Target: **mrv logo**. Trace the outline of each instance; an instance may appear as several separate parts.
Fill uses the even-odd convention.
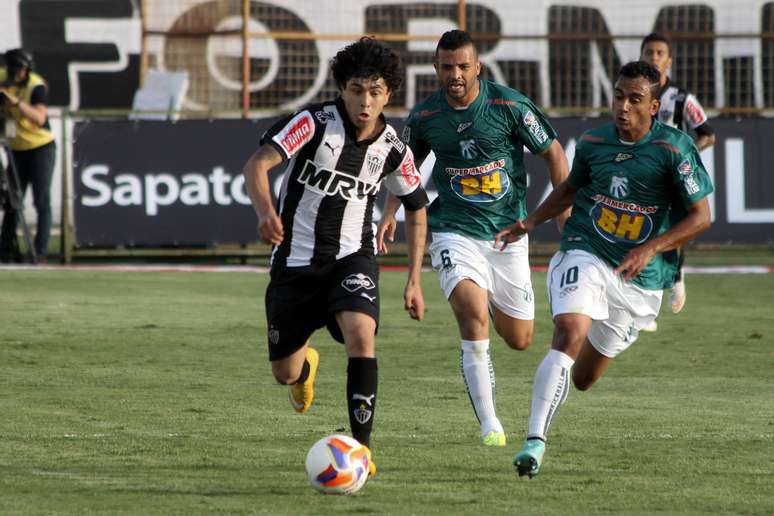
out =
[[[311,188],[330,196],[338,195],[347,200],[361,200],[368,196],[376,195],[379,189],[379,184],[368,183],[350,175],[333,170],[322,168],[317,168],[313,162],[308,160],[297,179],[301,183]]]
[[[168,206],[178,203],[187,206],[208,205],[213,204],[227,206],[235,202],[244,205],[251,205],[250,200],[244,190],[244,178],[241,174],[234,176],[225,173],[223,167],[214,167],[211,174],[188,173],[178,177],[169,173],[135,175],[130,173],[117,174],[111,179],[109,166],[102,164],[95,164],[85,168],[81,178],[82,184],[88,191],[81,194],[81,204],[86,207],[98,207],[113,203],[119,206],[144,206],[145,215],[156,216],[161,206]]]

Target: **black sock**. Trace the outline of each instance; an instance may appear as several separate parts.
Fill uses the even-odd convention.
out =
[[[349,418],[353,437],[361,443],[369,447],[375,409],[378,378],[377,358],[354,357],[349,359],[347,371],[347,398]]]
[[[299,376],[295,383],[295,384],[299,384],[305,382],[308,378],[310,370],[310,366],[309,361],[305,359]]]

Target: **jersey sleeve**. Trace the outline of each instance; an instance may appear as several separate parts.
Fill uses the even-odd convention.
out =
[[[676,186],[680,197],[684,206],[688,206],[696,203],[714,191],[710,177],[703,165],[698,150],[694,145],[690,144],[688,149],[674,155],[671,174],[673,182]]]
[[[266,132],[261,139],[261,145],[268,144],[275,148],[285,160],[289,159],[295,155],[305,144],[312,140],[316,129],[314,118],[309,111],[305,110],[281,119],[268,130]]]
[[[421,176],[414,162],[412,150],[406,146],[401,158],[398,162],[398,166],[386,174],[384,178],[384,184],[390,192],[397,196],[401,201],[405,209],[411,211],[415,211],[424,207],[428,202],[427,194],[421,184]]]
[[[31,93],[30,100],[30,105],[43,104],[48,104],[48,93],[47,88],[44,84],[39,84],[33,88]]]
[[[431,150],[428,142],[421,138],[420,129],[417,117],[412,113],[407,119],[402,134],[402,139],[404,143],[410,147],[417,161],[422,162],[427,156]]]
[[[546,150],[557,136],[556,132],[542,112],[530,101],[521,101],[512,108],[512,112],[515,118],[512,136],[513,141],[518,144],[522,144],[527,147],[532,154],[538,154]]]
[[[683,110],[683,119],[689,129],[694,130],[698,127],[701,126],[707,122],[707,116],[702,106],[693,94],[687,94]]]

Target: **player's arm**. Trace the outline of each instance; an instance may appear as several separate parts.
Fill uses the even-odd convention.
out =
[[[502,241],[502,250],[510,243],[518,240],[525,234],[546,221],[555,218],[564,212],[569,210],[573,203],[577,190],[573,185],[571,185],[569,180],[565,180],[553,189],[547,198],[524,220],[520,220],[504,229],[495,235],[495,248]]]
[[[564,150],[558,140],[554,139],[550,146],[538,155],[546,161],[551,183],[555,188],[567,179],[569,172],[569,168]],[[563,229],[565,223],[570,214],[570,207],[558,214],[555,218],[560,234]]]
[[[284,234],[283,226],[273,204],[268,177],[269,171],[275,166],[280,164],[283,160],[279,152],[270,144],[264,144],[250,157],[243,169],[246,188],[258,219],[258,231],[263,241],[270,244],[279,245],[282,241]]]
[[[406,232],[408,248],[408,277],[404,293],[404,309],[408,311],[411,318],[417,320],[422,320],[424,316],[425,306],[421,284],[421,269],[424,255],[427,231],[426,206],[415,210],[406,209]]]
[[[615,270],[616,274],[622,274],[625,280],[629,280],[637,276],[648,264],[656,254],[676,249],[680,247],[685,243],[695,238],[709,227],[711,223],[709,203],[706,196],[697,202],[692,204],[687,208],[688,212],[686,217],[663,234],[643,244],[632,249],[624,258]]]
[[[389,250],[386,244],[386,240],[393,242],[397,226],[397,221],[395,216],[401,204],[397,196],[389,191],[387,197],[380,222],[377,228],[377,252],[380,254],[388,254]],[[409,136],[405,142],[411,148],[414,155],[414,161],[418,171],[430,151],[429,146],[424,142],[417,141]],[[404,137],[407,132],[404,130]],[[411,135],[411,130],[407,134]]]
[[[713,128],[709,125],[707,116],[702,105],[693,94],[687,95],[683,109],[683,117],[689,128],[692,128],[695,133],[694,143],[700,152],[715,144],[715,136]]]
[[[696,146],[700,152],[709,147],[714,146],[716,139],[713,128],[707,123],[702,124],[702,125],[695,128],[696,135],[694,142]]]

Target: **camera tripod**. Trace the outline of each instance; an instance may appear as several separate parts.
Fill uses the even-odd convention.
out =
[[[0,208],[4,213],[4,217],[15,217],[17,222],[21,223],[23,234],[27,249],[27,255],[31,263],[37,263],[37,257],[26,220],[24,216],[23,198],[19,179],[12,152],[8,143],[7,139],[0,137],[0,146],[5,156],[5,165],[0,160]],[[5,249],[0,249],[0,253],[10,252],[7,257],[0,254],[1,258],[13,261],[21,261],[22,255],[16,236],[15,226],[9,242],[3,242],[3,246],[9,246]]]

